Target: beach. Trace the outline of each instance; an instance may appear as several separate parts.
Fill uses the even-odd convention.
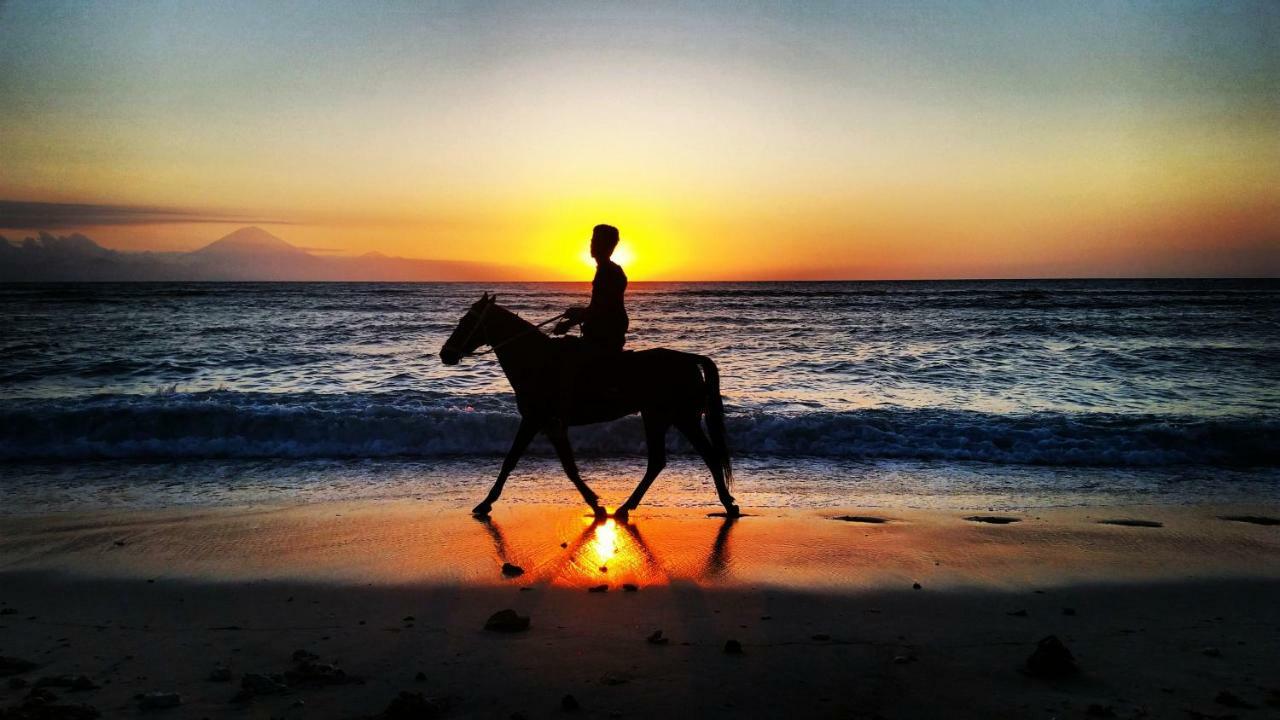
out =
[[[84,675],[95,689],[51,688],[61,704],[90,704],[107,717],[133,716],[151,693],[178,695],[163,717],[379,717],[401,692],[423,694],[418,710],[448,717],[554,717],[570,702],[582,717],[724,716],[779,717],[1265,717],[1276,711],[1275,649],[1280,628],[1280,527],[1258,523],[1280,516],[1280,506],[1108,506],[995,513],[850,507],[798,510],[768,509],[734,521],[683,508],[641,510],[628,523],[596,521],[571,504],[500,505],[486,522],[453,505],[390,500],[285,505],[15,515],[0,519],[0,654],[38,665],[7,680],[0,707],[19,707],[41,678]],[[1049,677],[1028,667],[1027,660],[1044,637],[1057,636],[1073,657],[1078,673]],[[485,631],[490,616],[507,608],[530,620],[521,632]]]

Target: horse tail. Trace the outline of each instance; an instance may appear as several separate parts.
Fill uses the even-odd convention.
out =
[[[705,378],[707,395],[706,402],[706,422],[709,436],[716,459],[722,469],[727,487],[732,489],[733,477],[725,423],[725,416],[720,387],[720,379],[718,369],[713,360],[707,356],[695,356]]]

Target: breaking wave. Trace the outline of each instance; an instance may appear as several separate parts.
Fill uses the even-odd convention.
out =
[[[100,395],[71,399],[0,400],[0,459],[7,460],[422,457],[503,454],[518,423],[509,397],[489,395],[467,396],[425,392],[324,394],[211,392],[146,395]],[[770,413],[730,411],[727,425],[735,454],[871,459],[966,461],[1022,465],[1102,466],[1280,466],[1280,420],[1263,416],[1216,418],[1163,415],[1036,413],[1016,415],[933,409],[873,409],[846,412]],[[639,419],[631,416],[616,422],[572,430],[575,449],[587,454],[642,454],[644,447]],[[672,431],[668,439],[674,451],[688,450]],[[548,454],[551,448],[539,440],[531,451]]]

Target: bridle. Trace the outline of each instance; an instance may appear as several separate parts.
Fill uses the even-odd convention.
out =
[[[494,304],[493,300],[489,300],[479,312],[478,316],[464,340],[460,343],[460,347],[447,341],[443,346],[443,350],[456,352],[459,358],[482,355],[495,352],[502,347],[533,332],[539,332],[541,328],[564,317],[565,313],[560,314],[522,331],[514,334],[496,343],[488,342],[479,343],[475,349],[470,351],[465,350],[477,331],[483,324],[489,310]],[[464,320],[477,311],[473,306],[463,317]],[[490,347],[486,350],[479,350],[479,347],[486,344]]]

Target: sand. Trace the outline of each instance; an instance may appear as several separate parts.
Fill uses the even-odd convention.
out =
[[[999,513],[1015,523],[971,521],[973,514],[854,508],[817,512],[765,513],[731,522],[688,511],[637,512],[630,523],[595,523],[576,507],[503,506],[485,523],[451,508],[396,501],[281,507],[75,514],[0,518],[0,656],[33,660],[39,667],[0,681],[0,707],[18,707],[31,690],[3,684],[84,674],[97,689],[52,688],[60,702],[92,705],[106,717],[136,716],[140,693],[178,693],[180,706],[146,712],[157,717],[377,717],[402,690],[447,702],[443,717],[560,717],[564,695],[573,695],[581,717],[1109,717],[1274,717],[1280,697],[1280,528],[1220,517],[1276,517],[1277,507],[1136,507]],[[1078,675],[1055,679],[1033,677],[1024,664],[1040,638],[1058,636],[1078,662]],[[247,674],[285,674],[287,692],[236,699]],[[482,629],[491,613],[508,608],[531,619],[528,631],[502,634]],[[298,649],[318,657],[300,677],[293,656]],[[1115,519],[1159,522],[1161,527],[1103,524]],[[518,576],[503,575],[503,562],[522,568]],[[742,654],[724,652],[730,639],[741,644]],[[659,629],[667,644],[645,641]],[[209,680],[222,667],[230,681]]]

